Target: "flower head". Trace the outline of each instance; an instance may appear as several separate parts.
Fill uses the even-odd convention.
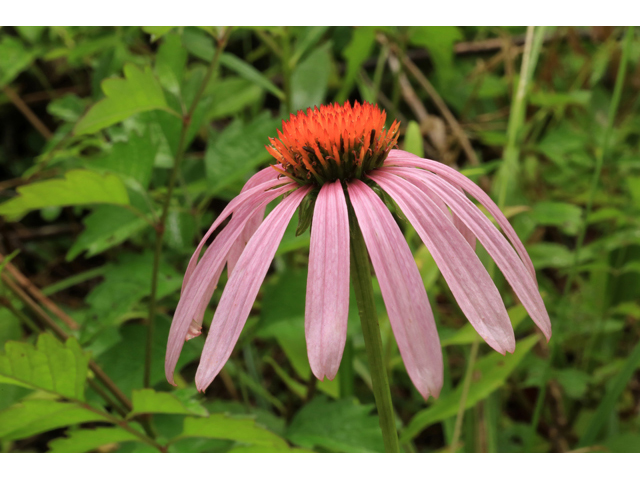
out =
[[[442,386],[442,355],[436,326],[425,288],[411,252],[393,216],[372,187],[375,183],[396,202],[429,250],[464,314],[487,343],[502,354],[515,351],[515,338],[506,309],[497,288],[474,251],[477,239],[485,247],[530,315],[548,339],[552,333],[549,317],[538,291],[534,268],[524,247],[498,207],[480,187],[450,167],[396,149],[398,122],[385,129],[385,113],[370,103],[312,108],[291,116],[267,148],[278,163],[255,174],[211,226],[189,262],[169,336],[165,368],[167,379],[173,384],[173,375],[184,341],[199,335],[204,314],[225,264],[230,276],[213,319],[196,376],[196,386],[203,391],[215,378],[231,354],[290,219],[307,194],[317,195],[313,211],[305,315],[305,329],[310,367],[317,378],[335,378],[346,342],[349,293],[349,202],[363,236],[379,284],[396,340],[410,378],[423,397],[437,396]],[[231,215],[231,219],[203,255],[199,255],[208,238]],[[493,215],[504,236],[466,195],[471,195]],[[283,195],[281,203],[264,219],[266,204]]]

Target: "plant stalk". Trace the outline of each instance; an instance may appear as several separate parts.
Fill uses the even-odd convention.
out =
[[[365,242],[351,206],[349,204],[350,216],[350,232],[351,280],[354,287],[365,343],[366,352],[371,374],[374,395],[386,453],[399,453],[398,437],[395,425],[395,416],[391,398],[389,383],[384,362],[383,348],[373,293],[369,260]]]
[[[226,30],[218,41],[218,46],[204,78],[187,112],[182,119],[182,126],[176,156],[169,180],[167,191],[162,208],[162,212],[155,229],[156,233],[151,284],[148,321],[143,384],[145,388],[150,388],[153,344],[155,332],[155,317],[157,306],[157,289],[159,269],[162,251],[162,246],[166,223],[175,185],[177,180],[184,155],[187,134],[194,111],[219,63],[221,54],[226,44],[230,30]]]

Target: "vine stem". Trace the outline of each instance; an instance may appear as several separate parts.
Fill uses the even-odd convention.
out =
[[[365,342],[365,347],[371,374],[374,395],[386,453],[396,453],[400,452],[397,431],[395,425],[395,418],[388,378],[384,361],[382,343],[376,309],[374,301],[369,260],[363,236],[352,208],[349,203],[350,237],[351,278],[354,289]]]
[[[160,218],[155,226],[156,235],[153,262],[149,308],[143,384],[145,388],[150,387],[151,377],[152,354],[155,331],[155,317],[157,306],[157,289],[159,269],[162,251],[162,246],[166,222],[173,193],[184,155],[187,134],[195,109],[219,63],[221,54],[225,47],[230,33],[230,28],[223,32],[218,40],[218,44],[211,62],[200,86],[194,97],[189,109],[182,117],[182,125],[177,152],[169,180]]]

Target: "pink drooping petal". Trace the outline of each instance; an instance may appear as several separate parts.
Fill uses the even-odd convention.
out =
[[[278,178],[278,173],[272,168],[266,168],[255,174],[247,183],[254,186],[244,191],[230,202],[216,219],[200,242],[190,260],[183,280],[182,291],[183,292],[194,271],[199,259],[200,253],[206,242],[213,232],[235,211],[247,202],[252,200],[256,193],[270,189],[280,185],[291,183],[288,178]]]
[[[339,180],[322,186],[315,204],[312,225],[306,298],[305,321],[305,330],[309,361],[313,374],[322,381],[325,376],[332,381],[338,370],[346,342],[349,298],[349,268],[350,264],[348,212],[343,190]]]
[[[265,210],[263,207],[250,217],[242,233],[230,250],[227,261],[228,271],[228,276],[230,277],[235,266],[246,245],[264,219]],[[274,168],[268,167],[260,171],[250,178],[242,188],[241,194],[261,184],[271,180],[277,179],[279,174]]]
[[[377,182],[396,202],[412,224],[430,252],[441,271],[460,307],[481,337],[493,348],[503,354],[507,351],[513,352],[515,348],[515,336],[505,306],[496,287],[485,268],[469,245],[459,232],[430,199],[418,188],[409,182],[387,172],[382,168],[370,174],[370,178]]]
[[[199,332],[205,309],[212,295],[224,266],[230,249],[235,241],[241,234],[250,216],[258,209],[263,208],[266,204],[295,187],[295,185],[287,184],[271,190],[262,191],[258,190],[237,209],[234,217],[215,239],[193,271],[191,276],[184,287],[171,326],[168,341],[165,363],[165,373],[168,381],[173,384],[173,374],[184,343],[188,336],[193,337],[195,333]]]
[[[541,329],[548,340],[551,335],[551,325],[549,317],[536,285],[511,245],[486,216],[458,189],[437,175],[413,168],[397,167],[385,167],[384,171],[394,173],[407,179],[424,191],[429,190],[436,194],[452,209],[479,240],[494,260],[535,322]]]
[[[442,353],[433,315],[422,280],[410,250],[400,230],[386,206],[370,188],[358,180],[353,180],[348,185],[349,196],[377,276],[392,328],[402,357],[410,377],[417,389],[425,399],[431,395],[437,398],[443,383],[443,370]]]
[[[476,246],[476,237],[473,232],[459,216],[452,209],[451,213],[454,225],[475,252]],[[456,187],[463,196],[465,192],[459,187]]]
[[[502,229],[515,248],[533,280],[537,283],[534,266],[524,246],[508,221],[497,205],[491,199],[481,188],[469,179],[459,172],[441,163],[418,157],[410,153],[400,150],[391,150],[385,162],[386,166],[406,166],[422,168],[437,174],[454,185],[461,188],[477,199],[490,213]]]
[[[310,188],[304,187],[293,192],[278,205],[265,220],[252,237],[237,263],[233,273],[226,286],[213,319],[196,375],[196,387],[203,392],[219,372],[231,354],[252,307],[256,297],[287,226],[296,209]]]

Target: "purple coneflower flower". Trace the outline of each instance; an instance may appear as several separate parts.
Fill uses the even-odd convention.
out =
[[[214,316],[196,375],[198,390],[208,388],[231,354],[290,219],[303,200],[314,201],[306,302],[305,327],[309,361],[315,377],[334,379],[343,353],[347,332],[350,262],[349,202],[360,227],[378,281],[397,343],[411,380],[425,399],[439,394],[443,379],[442,353],[431,307],[412,253],[390,211],[372,187],[376,184],[394,200],[427,246],[465,315],[485,341],[501,354],[515,351],[515,335],[498,290],[474,251],[476,239],[485,247],[530,315],[548,339],[551,335],[550,320],[538,290],[533,265],[521,241],[501,211],[482,189],[454,169],[397,149],[398,122],[385,129],[386,113],[372,104],[334,104],[293,114],[267,148],[278,163],[255,174],[211,226],[189,262],[169,336],[165,367],[166,377],[170,383],[184,342],[200,334],[204,314],[225,264],[230,276]],[[470,194],[488,210],[505,233],[506,238],[466,195]],[[208,238],[231,215],[231,219],[199,260],[200,253]],[[283,194],[285,199],[263,220],[266,205]]]

